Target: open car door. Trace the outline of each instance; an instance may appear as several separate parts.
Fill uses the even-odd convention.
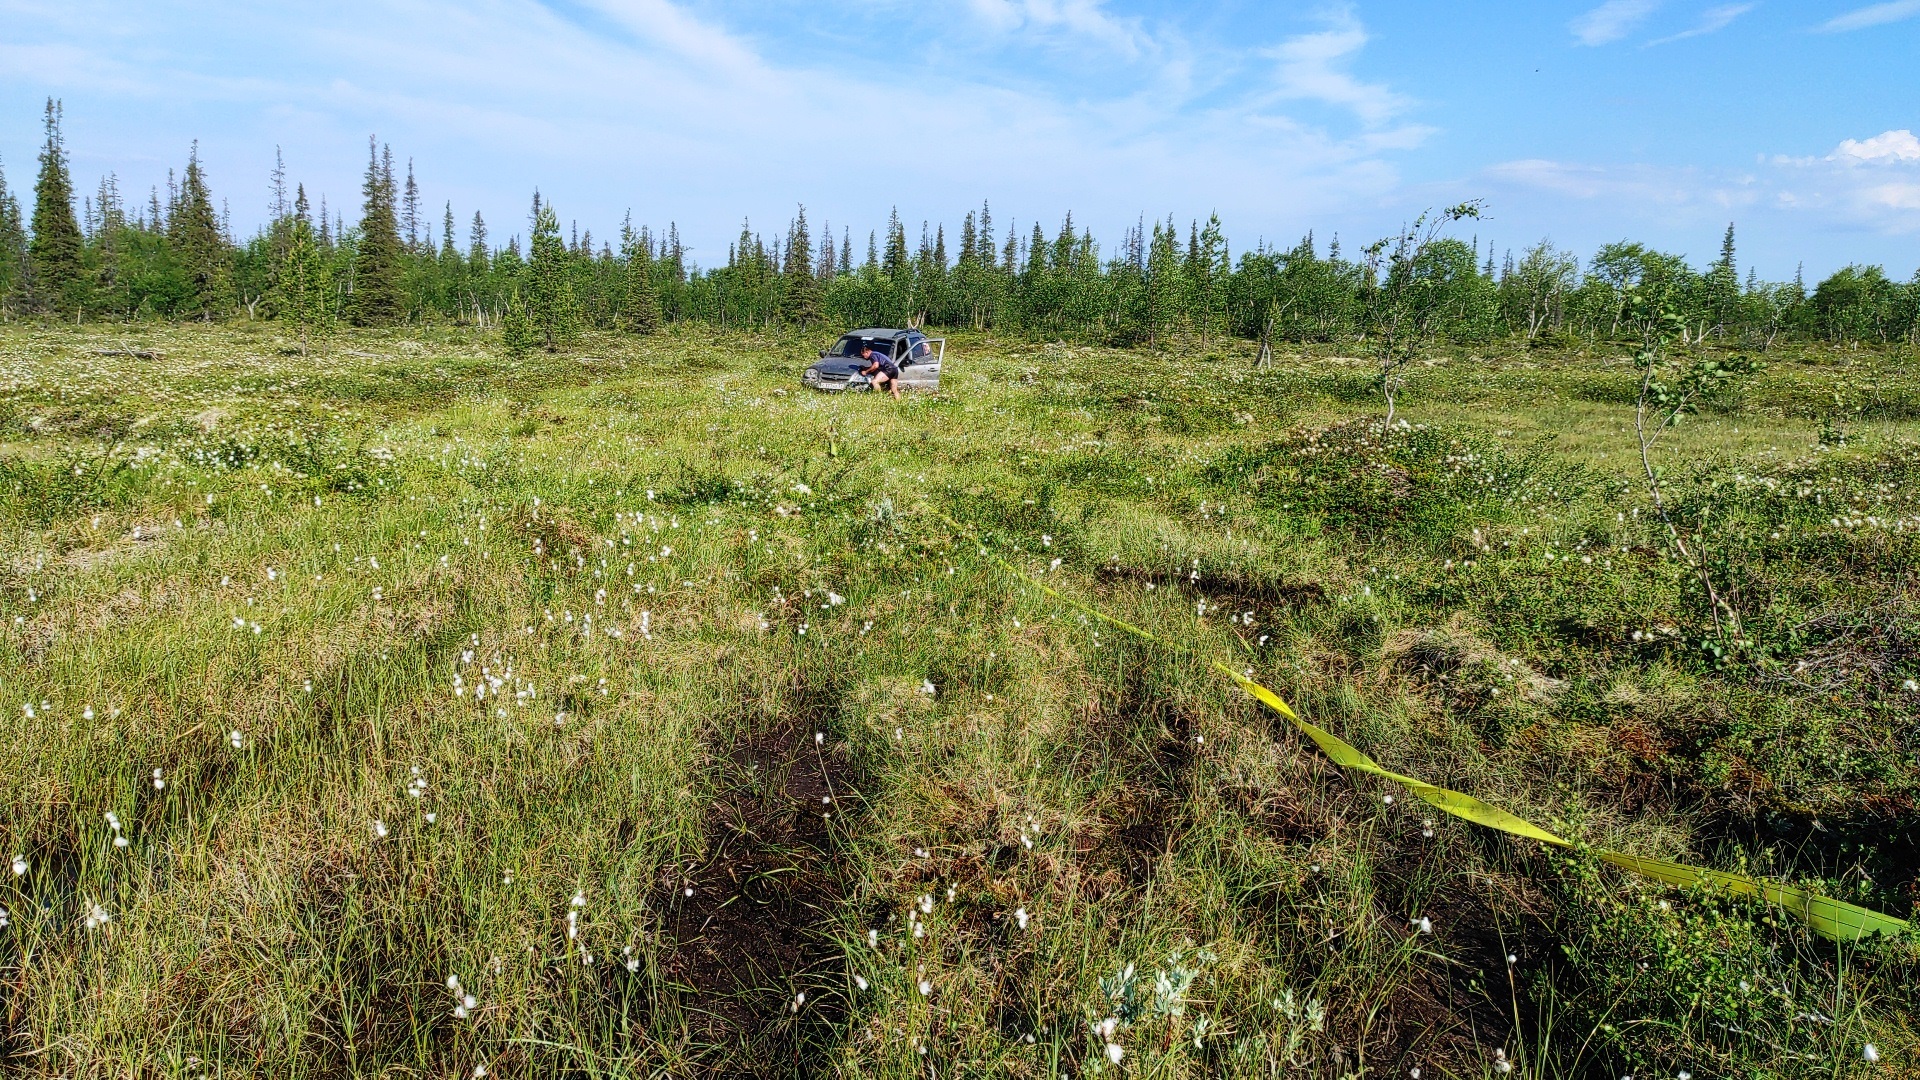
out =
[[[944,355],[944,339],[924,339],[907,347],[905,356],[900,359],[900,383],[903,389],[938,390],[941,363]]]

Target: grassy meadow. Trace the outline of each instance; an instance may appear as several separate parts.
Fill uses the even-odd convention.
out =
[[[0,327],[0,859],[0,1074],[39,1077],[871,1076],[876,1077],[1832,1077],[1920,1075],[1920,939],[1837,946],[1765,904],[1662,887],[1444,817],[1392,785],[1347,775],[1205,664],[1223,657],[1392,769],[1469,792],[1586,844],[1791,880],[1910,919],[1920,890],[1920,361],[1899,352],[1791,346],[1657,449],[1675,503],[1751,642],[1719,648],[1700,588],[1652,520],[1631,426],[1637,378],[1623,347],[1443,352],[1415,366],[1395,429],[1382,430],[1367,361],[1314,348],[1257,370],[1245,341],[1135,352],[954,334],[940,393],[904,399],[804,392],[798,371],[832,335],[769,336],[688,326],[515,360],[470,328],[340,333],[305,356],[270,323]],[[1084,618],[1005,574],[939,519],[950,514],[1050,585],[1192,650],[1158,649]]]

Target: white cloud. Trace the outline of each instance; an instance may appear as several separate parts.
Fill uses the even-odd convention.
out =
[[[1845,139],[1827,159],[1848,164],[1910,162],[1920,162],[1920,139],[1911,130],[1902,129],[1888,131],[1864,140]]]
[[[1409,100],[1383,83],[1363,82],[1345,70],[1348,63],[1365,45],[1369,38],[1363,26],[1347,11],[1334,16],[1327,29],[1290,38],[1265,54],[1276,62],[1273,100],[1314,100],[1348,109],[1367,125],[1380,125],[1408,107]]]
[[[1569,26],[1579,44],[1587,46],[1600,46],[1620,40],[1625,37],[1659,6],[1659,0],[1609,0],[1575,18]]]
[[[1649,42],[1649,47],[1714,33],[1725,28],[1741,16],[1755,8],[1758,3],[1738,3],[1718,6],[1705,11],[1696,25],[1686,30]]]
[[[1862,7],[1836,17],[1823,24],[1820,29],[1827,32],[1847,32],[1902,21],[1920,14],[1920,0],[1891,0],[1887,2]]]

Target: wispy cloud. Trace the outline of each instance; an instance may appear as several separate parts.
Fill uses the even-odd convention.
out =
[[[1623,39],[1659,6],[1659,0],[1609,0],[1575,18],[1568,26],[1579,44],[1592,47],[1608,44]]]
[[[1385,84],[1359,80],[1346,69],[1369,40],[1365,27],[1348,11],[1334,16],[1326,29],[1289,38],[1266,53],[1276,62],[1274,99],[1317,101],[1350,110],[1367,125],[1379,125],[1389,120],[1409,106],[1409,100]]]
[[[968,0],[969,6],[977,16],[1001,32],[1065,33],[1075,39],[1087,41],[1129,59],[1136,59],[1152,51],[1153,41],[1136,18],[1117,17],[1106,10],[1104,0]]]
[[[1721,184],[1694,169],[1657,167],[1644,165],[1596,165],[1540,159],[1523,159],[1497,163],[1482,171],[1491,181],[1546,191],[1580,200],[1610,200],[1633,205],[1675,208],[1704,203],[1720,206],[1744,200],[1737,192],[1738,184]]]
[[[1828,32],[1847,32],[1902,21],[1920,14],[1920,0],[1892,0],[1867,6],[1847,12],[1824,23],[1819,29]]]
[[[1702,13],[1699,21],[1689,29],[1649,42],[1649,47],[1714,33],[1727,27],[1740,17],[1756,7],[1757,3],[1750,2],[1723,5],[1711,8]]]

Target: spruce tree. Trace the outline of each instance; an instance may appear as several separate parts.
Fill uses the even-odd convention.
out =
[[[19,200],[12,194],[5,181],[4,170],[0,168],[0,307],[4,307],[8,297],[12,296],[25,272],[27,260],[27,236],[24,226]]]
[[[102,178],[95,200],[98,224],[93,236],[91,256],[94,303],[103,307],[124,308],[126,299],[123,289],[125,282],[122,273],[122,241],[126,226],[125,214],[117,184],[117,176],[111,171]]]
[[[895,208],[890,214],[887,230],[883,270],[888,276],[898,282],[905,278],[908,265],[909,256],[905,231]]]
[[[648,241],[643,237],[630,235],[625,245],[625,267],[619,319],[621,329],[630,334],[645,335],[654,332],[660,324],[660,305],[654,281],[654,268]]]
[[[350,313],[353,323],[360,326],[383,326],[398,322],[405,314],[405,299],[402,287],[401,244],[398,236],[391,169],[383,166],[375,140],[369,137],[369,163],[363,185],[364,204],[357,249],[354,255]]]
[[[1707,277],[1709,315],[1722,332],[1738,318],[1739,286],[1735,249],[1735,226],[1730,222],[1724,235],[1719,259],[1710,268]]]
[[[569,253],[558,228],[557,217],[550,206],[541,204],[536,191],[528,268],[527,313],[547,351],[557,351],[577,338],[578,318],[576,297],[570,280]]]
[[[193,146],[179,192],[177,209],[169,220],[168,239],[187,288],[180,309],[209,321],[217,314],[225,315],[234,305],[234,297],[229,246],[215,214],[203,172],[198,161],[197,142]]]
[[[1148,249],[1145,289],[1143,296],[1144,310],[1139,321],[1146,334],[1149,344],[1160,344],[1174,327],[1178,314],[1181,289],[1177,229],[1171,218],[1163,225],[1156,221]]]
[[[821,317],[822,299],[820,284],[814,273],[812,243],[803,204],[788,234],[784,271],[786,279],[782,316],[785,321],[805,328]]]
[[[480,211],[476,210],[469,228],[469,242],[468,265],[470,273],[476,277],[484,277],[488,274],[491,255],[488,245],[487,227]]]
[[[414,174],[413,160],[409,158],[407,164],[407,170],[400,227],[406,233],[406,248],[409,253],[418,254],[422,249],[420,237],[421,221],[418,186]]]
[[[989,203],[983,200],[978,226],[976,259],[983,268],[991,271],[995,265],[995,247],[992,222]]]
[[[822,232],[823,239],[819,249],[818,259],[815,268],[815,279],[824,286],[835,277],[835,265],[834,246],[831,240],[831,228],[829,220],[824,226]]]
[[[62,116],[61,105],[49,97],[44,114],[45,143],[41,152],[26,270],[21,280],[26,310],[63,316],[78,314],[87,299],[87,280],[82,258],[83,239],[72,203],[73,191],[60,127]]]

